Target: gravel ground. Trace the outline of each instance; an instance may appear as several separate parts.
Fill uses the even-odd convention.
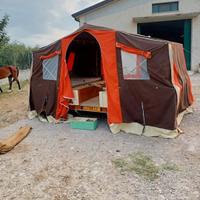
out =
[[[93,132],[73,130],[66,124],[53,125],[40,123],[37,119],[31,121],[27,120],[20,121],[6,128],[0,130],[0,136],[4,137],[26,124],[32,125],[33,129],[30,135],[12,151],[7,154],[0,156],[0,199],[7,200],[15,199],[20,200],[38,199],[47,200],[134,200],[200,200],[200,136],[199,132],[200,124],[200,74],[192,76],[193,85],[196,102],[194,106],[194,113],[186,116],[183,121],[181,127],[185,133],[176,139],[170,140],[159,138],[149,138],[126,134],[111,135],[105,122],[102,120],[97,130]],[[123,157],[135,152],[142,152],[152,157],[157,165],[168,162],[176,164],[180,170],[176,171],[163,171],[155,181],[148,181],[134,173],[127,172],[122,173],[113,165],[112,160]]]

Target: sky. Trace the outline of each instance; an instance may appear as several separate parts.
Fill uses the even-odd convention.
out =
[[[78,28],[79,23],[74,20],[71,15],[76,12],[94,4],[102,0],[0,0],[0,20],[6,13],[10,18],[9,24],[6,30],[12,42],[12,41],[16,41],[33,47],[37,45],[42,46],[47,45],[52,42],[60,38],[69,34]]]

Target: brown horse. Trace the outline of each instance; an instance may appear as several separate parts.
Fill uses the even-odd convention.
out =
[[[21,88],[18,77],[19,75],[19,69],[15,66],[3,66],[1,67],[0,68],[0,79],[8,78],[9,84],[9,90],[12,90],[12,84],[15,80],[17,82],[19,90],[21,89]],[[3,92],[1,88],[0,86],[0,92]]]

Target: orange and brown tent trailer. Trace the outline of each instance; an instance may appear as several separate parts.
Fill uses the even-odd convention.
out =
[[[86,24],[70,35],[61,39],[50,45],[33,52],[33,60],[32,73],[30,85],[30,111],[35,110],[38,114],[45,113],[45,115],[55,117],[56,119],[67,118],[69,109],[98,111],[107,113],[107,118],[112,132],[116,133],[120,131],[132,132],[136,134],[141,134],[152,136],[174,137],[178,134],[177,129],[180,116],[191,106],[194,100],[193,98],[190,79],[187,72],[183,47],[181,44],[171,42],[163,40],[155,39],[139,35],[130,34],[106,28]],[[94,109],[93,103],[84,105],[81,103],[97,97],[102,92],[104,92],[104,100],[108,102],[101,107],[98,102],[98,109]],[[74,84],[79,80],[78,85]]]

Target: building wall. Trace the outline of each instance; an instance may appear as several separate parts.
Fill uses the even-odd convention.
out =
[[[116,0],[116,1],[94,11],[86,14],[80,17],[80,25],[83,25],[83,23],[87,23],[95,25],[110,27],[115,29],[132,33],[137,33],[137,22],[143,22],[162,21],[192,18],[192,70],[197,70],[197,66],[199,65],[200,61],[200,16],[197,17],[187,16],[188,13],[195,13],[200,12],[200,0],[179,0],[179,11],[173,12],[169,12],[157,14],[152,14],[152,3],[172,2],[176,0]]]
[[[194,70],[195,71],[200,69],[200,16],[193,18],[192,23],[192,58],[191,56],[192,60],[192,70]]]

